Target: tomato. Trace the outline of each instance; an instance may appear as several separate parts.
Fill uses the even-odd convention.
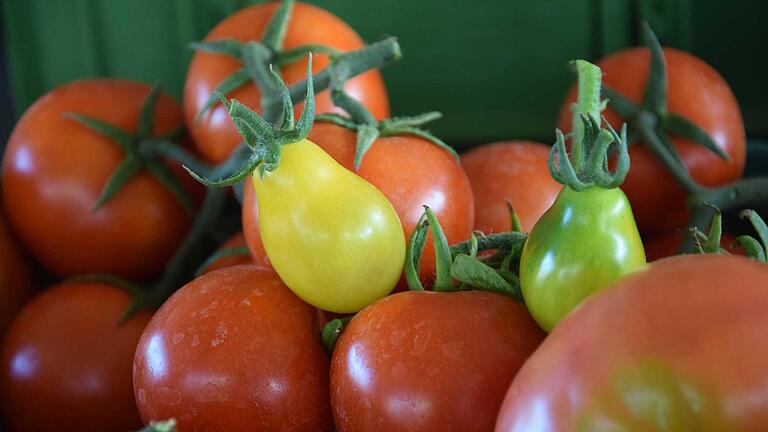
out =
[[[25,306],[13,322],[5,338],[0,359],[0,398],[9,431],[135,430],[142,425],[134,402],[131,380],[131,367],[134,351],[142,331],[152,315],[147,312],[139,312],[122,324],[117,323],[131,301],[131,295],[113,286],[95,283],[65,283],[46,290]]]
[[[105,184],[124,157],[124,152],[116,143],[64,115],[72,112],[97,118],[127,131],[135,131],[141,105],[150,90],[148,86],[136,82],[108,79],[98,79],[71,83],[57,88],[41,98],[27,110],[15,127],[6,147],[2,175],[3,203],[10,225],[30,252],[48,269],[60,276],[68,276],[90,272],[107,272],[130,278],[144,279],[152,276],[162,269],[189,229],[192,219],[167,188],[146,171],[137,173],[110,201],[94,210]],[[182,123],[182,111],[169,95],[162,93],[159,98],[154,115],[156,135],[168,132]],[[202,190],[177,164],[172,169],[191,195],[198,196]]]
[[[683,231],[673,231],[671,233],[659,236],[655,236],[644,240],[644,246],[648,262],[654,261],[679,254],[680,247],[686,236],[691,235]],[[721,240],[721,247],[730,253],[736,255],[745,255],[744,250],[737,244],[737,236],[729,233],[723,233]]]
[[[738,103],[725,80],[711,67],[695,56],[672,48],[664,48],[668,77],[668,112],[681,115],[699,126],[711,136],[720,148],[730,156],[730,161],[723,160],[702,146],[688,140],[673,136],[671,138],[685,165],[695,180],[705,186],[717,186],[737,180],[742,176],[746,159],[745,142],[745,131]],[[647,146],[638,142],[630,146],[631,169],[622,187],[629,198],[640,229],[645,234],[656,234],[668,232],[674,229],[687,227],[687,212],[683,190]],[[608,56],[596,63],[604,73],[603,80],[605,85],[617,91],[636,103],[642,101],[649,68],[649,50],[645,48],[631,48]],[[576,99],[576,86],[569,93],[560,111],[559,126],[564,132],[571,129],[571,105]],[[615,126],[632,119],[622,119],[610,108],[603,112],[609,123]]]
[[[258,171],[251,177],[259,207],[260,235],[271,264],[289,288],[305,301],[321,309],[339,313],[355,312],[389,293],[399,281],[405,258],[405,240],[402,227],[395,210],[385,196],[372,185],[339,164],[318,146],[306,139],[285,145],[282,149],[279,166],[273,171],[266,171],[262,177]]]
[[[753,260],[712,254],[673,257],[654,262],[645,270],[622,280],[586,301],[561,322],[521,369],[508,391],[496,427],[496,431],[600,431],[605,430],[638,431],[722,431],[761,430],[768,422],[768,402],[760,397],[768,386],[768,373],[765,367],[768,335],[768,267]]]
[[[7,227],[4,219],[0,212],[0,337],[2,336],[17,312],[31,296],[35,285],[32,270],[24,255],[19,249]]]
[[[645,266],[645,252],[627,198],[620,189],[606,189],[594,187],[578,192],[566,186],[561,191],[552,207],[544,214],[531,231],[523,249],[520,266],[520,282],[525,302],[533,316],[543,329],[549,331],[567,314],[588,296],[620,278]]]
[[[221,257],[212,262],[205,267],[202,273],[205,274],[217,270],[228,267],[239,265],[253,264],[253,261],[250,256],[239,254]],[[247,247],[242,231],[234,235],[222,244],[216,252],[217,253],[235,248]]]
[[[544,337],[544,333],[539,329],[522,306],[510,298],[495,293],[476,291],[449,293],[411,291],[391,295],[366,308],[353,318],[340,337],[333,354],[331,370],[331,395],[335,422],[339,432],[360,431],[486,431],[492,427],[505,391],[519,368]]]
[[[507,203],[511,204],[520,220],[523,231],[528,232],[545,212],[554,202],[562,186],[551,178],[547,164],[549,153],[549,146],[531,141],[506,141],[481,146],[464,153],[461,158],[461,162],[471,182],[475,204],[475,229],[487,233],[510,231],[510,216]]]
[[[201,276],[180,289],[157,312],[141,337],[134,362],[134,389],[140,413],[145,422],[175,418],[180,431],[330,431],[332,426],[328,387],[329,362],[319,339],[317,311],[294,295],[273,272],[248,265],[226,268]]]
[[[200,153],[211,162],[223,162],[241,140],[227,113],[226,108],[220,104],[215,105],[196,122],[194,120],[199,110],[203,107],[215,88],[228,76],[241,67],[240,62],[227,56],[202,52],[196,52],[191,61],[184,89],[184,112],[187,125]],[[295,3],[283,44],[286,50],[309,44],[322,44],[344,51],[356,50],[364,46],[363,41],[347,24],[332,14],[318,7],[304,3]],[[205,41],[228,39],[246,41],[259,39],[277,6],[277,2],[267,2],[243,9],[230,16],[220,23],[206,36]],[[350,80],[344,86],[345,91],[360,101],[379,119],[387,117],[389,113],[388,99],[382,78],[378,71],[372,70]],[[260,109],[261,94],[254,84],[249,83],[227,95],[254,109]],[[282,77],[289,85],[304,79],[307,66],[306,59],[280,67]],[[317,108],[318,113],[338,111],[331,101],[329,91],[318,93]],[[320,71],[330,63],[326,55],[314,55],[313,70]]]
[[[456,243],[467,239],[471,235],[474,216],[472,193],[466,173],[450,154],[424,139],[413,136],[391,136],[377,139],[366,153],[357,174],[372,184],[384,194],[396,210],[406,237],[410,236],[424,210],[423,205],[429,205],[438,216],[449,243]],[[313,127],[308,138],[330,154],[336,161],[349,170],[353,170],[356,135],[353,131],[328,123],[318,122]],[[264,256],[263,247],[258,230],[258,205],[249,184],[244,191],[243,216],[244,232],[252,254]],[[421,263],[420,274],[426,279],[431,278],[435,271],[434,247],[428,238]]]

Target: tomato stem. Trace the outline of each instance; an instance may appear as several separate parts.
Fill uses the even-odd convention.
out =
[[[552,177],[560,183],[576,191],[581,191],[594,186],[609,189],[618,187],[623,181],[629,169],[630,163],[627,148],[627,133],[626,124],[622,126],[621,132],[617,133],[607,121],[603,122],[607,129],[601,128],[600,112],[602,105],[599,99],[601,78],[602,73],[598,67],[583,60],[577,60],[571,63],[578,74],[579,89],[578,102],[574,108],[574,131],[569,154],[565,144],[565,136],[560,130],[556,130],[556,141],[549,155],[548,166]],[[608,153],[612,146],[616,148],[617,158],[615,170],[610,172],[608,164]]]

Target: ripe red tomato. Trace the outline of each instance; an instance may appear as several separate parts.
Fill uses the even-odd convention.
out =
[[[35,285],[32,270],[24,255],[19,249],[11,234],[6,226],[4,218],[0,212],[0,336],[2,336],[16,314],[31,296]]]
[[[145,171],[137,174],[107,204],[93,210],[107,180],[124,157],[124,152],[117,144],[79,123],[64,116],[68,111],[95,117],[130,132],[135,130],[141,105],[151,88],[143,84],[124,80],[98,79],[76,82],[56,88],[33,104],[19,120],[8,142],[3,163],[2,182],[4,208],[12,228],[32,254],[47,268],[62,277],[91,272],[107,272],[130,278],[148,278],[161,270],[185,235],[191,223],[190,217],[165,186]],[[181,110],[168,94],[160,94],[155,113],[155,133],[162,134],[183,123]],[[193,196],[199,196],[203,189],[176,164],[171,167]]]
[[[683,241],[689,234],[684,231],[674,231],[667,234],[651,237],[644,240],[644,246],[648,263],[649,262],[672,256],[678,255],[680,247]],[[744,255],[745,251],[737,244],[737,236],[729,233],[723,233],[721,240],[721,247],[725,249],[732,254],[737,255]]]
[[[117,323],[131,300],[130,294],[112,286],[95,283],[65,283],[46,290],[25,306],[10,327],[3,344],[0,375],[0,400],[9,431],[135,430],[142,425],[135,405],[131,381],[131,369],[133,354],[143,329],[152,315],[147,312],[139,312],[122,324]]]
[[[358,174],[379,189],[389,200],[397,212],[407,238],[411,234],[424,210],[423,205],[429,205],[438,217],[450,244],[463,241],[470,237],[474,221],[474,210],[471,186],[464,170],[450,154],[422,138],[411,136],[393,136],[380,138],[375,141],[363,158]],[[314,125],[308,138],[329,153],[335,160],[348,169],[353,170],[356,134],[352,131],[329,123],[319,122]],[[246,239],[254,256],[265,256],[258,231],[258,206],[251,185],[246,185],[243,208],[243,226]],[[422,277],[430,280],[435,270],[434,248],[430,237],[427,241],[420,267]]]
[[[192,59],[184,88],[184,108],[186,123],[201,155],[213,162],[222,162],[242,140],[230,119],[224,106],[217,104],[195,123],[194,118],[223,79],[241,67],[240,61],[226,56],[202,52],[197,52]],[[316,6],[297,2],[293,8],[284,42],[284,49],[290,49],[309,44],[327,45],[342,51],[357,50],[365,45],[353,29],[336,16]],[[277,6],[277,2],[267,2],[243,9],[230,16],[220,23],[206,36],[205,41],[228,39],[246,41],[259,39]],[[345,91],[361,102],[379,119],[389,117],[389,105],[385,87],[379,71],[372,70],[350,80],[344,86]],[[237,99],[251,109],[260,109],[260,92],[254,84],[248,83],[227,96]],[[288,85],[305,79],[307,67],[306,59],[280,68],[282,77]],[[331,101],[329,91],[316,94],[316,109],[318,113],[339,112]],[[330,63],[327,55],[315,55],[313,59],[313,71],[320,71]],[[297,113],[303,104],[296,106]]]
[[[206,266],[202,274],[206,274],[223,268],[240,265],[253,264],[253,260],[249,256],[241,255],[234,255],[220,258]],[[221,245],[217,251],[217,252],[233,248],[246,247],[245,239],[242,232],[238,232]]]
[[[521,304],[500,294],[476,291],[455,292],[457,293],[408,292],[391,295],[369,306],[354,317],[342,334],[334,350],[331,369],[331,395],[335,422],[339,432],[360,431],[486,431],[491,429],[506,389],[520,367],[545,336]]]
[[[668,111],[681,115],[697,124],[713,138],[720,148],[730,156],[731,161],[725,161],[702,146],[688,140],[672,136],[672,141],[694,179],[705,186],[717,186],[737,180],[743,175],[746,155],[745,146],[746,141],[744,127],[739,106],[728,84],[712,67],[693,55],[671,48],[664,48],[668,77]],[[687,212],[684,193],[672,176],[647,147],[640,142],[629,146],[631,168],[622,188],[629,198],[640,230],[646,234],[658,234],[687,226]],[[603,70],[603,83],[639,104],[643,96],[649,68],[649,50],[645,48],[632,48],[607,56],[596,64]],[[571,129],[571,105],[576,99],[576,86],[569,93],[560,111],[559,126],[564,132]],[[625,121],[609,108],[604,113],[610,124],[617,128]]]
[[[247,265],[226,268],[201,276],[180,289],[158,311],[141,337],[134,362],[134,389],[140,413],[145,422],[175,418],[180,430],[253,431],[327,431],[332,429],[328,384],[329,362],[319,339],[319,315],[316,309],[303,302],[286,287],[275,273]]]
[[[562,186],[551,177],[547,164],[549,153],[549,147],[543,144],[529,141],[506,141],[481,146],[462,154],[461,161],[471,183],[475,201],[475,229],[488,233],[507,231],[511,228],[507,201],[511,204],[520,220],[523,231],[528,232],[538,220],[554,202]]]
[[[768,371],[765,367],[768,335],[768,266],[746,258],[711,254],[681,256],[661,260],[591,297],[562,321],[522,368],[509,389],[497,423],[496,431],[595,431],[599,430],[686,431],[762,430],[768,422],[768,403],[762,396],[768,386]]]

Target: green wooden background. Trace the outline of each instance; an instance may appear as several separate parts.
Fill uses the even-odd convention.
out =
[[[742,106],[750,135],[768,137],[768,80],[766,76],[768,37],[764,22],[768,16],[768,2],[751,0],[518,0],[310,0],[344,18],[369,42],[390,34],[398,36],[404,52],[402,61],[383,70],[395,114],[409,114],[436,109],[446,114],[432,129],[458,147],[504,138],[534,138],[551,142],[557,109],[572,78],[565,63],[572,58],[595,58],[635,43],[639,20],[648,18],[664,43],[693,51],[721,71],[732,86]],[[114,76],[153,82],[160,80],[179,96],[191,52],[186,47],[188,42],[201,39],[217,21],[250,1],[219,0],[2,0],[5,38],[14,111],[16,117],[41,94],[59,84],[85,77]]]

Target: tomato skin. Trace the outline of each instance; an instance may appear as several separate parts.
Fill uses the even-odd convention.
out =
[[[160,308],[141,337],[134,362],[134,388],[138,407],[144,422],[175,417],[180,431],[330,431],[332,426],[328,389],[328,358],[320,343],[317,311],[294,295],[273,272],[247,265],[226,268],[201,276],[180,289]]]
[[[253,260],[248,256],[240,255],[233,256],[229,256],[220,258],[207,266],[201,274],[206,274],[223,268],[241,265],[254,264]],[[245,247],[246,245],[245,239],[242,232],[238,232],[221,245],[217,251],[240,247]]]
[[[199,110],[222,80],[241,67],[240,61],[227,56],[201,52],[196,52],[192,59],[184,87],[184,112],[187,125],[200,153],[209,161],[218,163],[226,159],[241,140],[223,105],[218,104],[211,108],[198,122],[193,121]],[[316,6],[297,2],[290,18],[284,42],[284,50],[310,44],[323,44],[345,52],[364,47],[364,43],[354,30],[336,16]],[[206,36],[205,41],[224,39],[234,39],[244,41],[260,39],[268,21],[277,7],[277,3],[268,2],[255,5],[241,10],[222,21]],[[344,88],[346,92],[366,106],[378,120],[389,116],[389,102],[382,78],[377,69],[362,74],[346,82]],[[254,84],[250,83],[228,94],[255,111],[260,109],[260,93]],[[305,79],[307,67],[306,59],[280,68],[282,77],[288,85]],[[328,90],[316,94],[316,113],[342,112],[332,104]],[[313,71],[320,71],[329,65],[328,55],[313,55]],[[297,114],[303,104],[296,106]]]
[[[403,227],[405,237],[409,238],[424,211],[424,205],[428,205],[439,219],[449,244],[465,241],[470,237],[474,222],[474,206],[472,190],[466,173],[461,166],[449,153],[426,140],[415,136],[392,136],[377,139],[364,156],[357,174],[372,184],[384,194],[395,209]],[[356,133],[335,125],[320,122],[315,124],[308,138],[326,151],[338,162],[350,171],[354,169]],[[424,249],[419,272],[425,280],[431,279],[435,271],[434,247],[430,236]]]
[[[540,143],[528,141],[505,141],[484,145],[473,149],[461,155],[461,162],[471,182],[475,204],[475,229],[487,233],[510,231],[511,225],[507,201],[512,205],[520,220],[523,231],[529,232],[538,220],[554,202],[562,186],[551,177],[547,164],[550,147]]]
[[[698,144],[678,137],[671,137],[686,166],[695,180],[705,186],[719,186],[742,178],[746,156],[746,136],[739,106],[728,84],[712,67],[693,55],[671,48],[664,48],[668,77],[668,111],[687,118],[705,130],[730,157],[731,161],[725,161]],[[686,227],[688,214],[685,204],[685,194],[672,176],[643,143],[639,142],[629,146],[631,168],[622,188],[629,198],[641,232],[645,234],[659,234]],[[596,64],[603,70],[603,83],[638,104],[642,100],[649,69],[649,52],[647,48],[631,48],[605,57]],[[564,131],[571,130],[572,113],[569,106],[576,100],[576,88],[574,85],[562,106],[558,125]],[[624,121],[609,107],[603,113],[610,124],[618,129]]]
[[[132,179],[107,203],[95,211],[94,207],[107,180],[125,155],[117,144],[63,115],[69,111],[95,117],[129,131],[135,130],[141,104],[150,87],[136,82],[108,79],[98,79],[75,82],[59,87],[39,99],[26,112],[15,126],[5,152],[2,175],[3,204],[10,225],[31,254],[47,268],[62,277],[91,272],[107,272],[134,279],[149,278],[161,270],[185,235],[191,223],[190,217],[164,186],[148,173],[142,171]],[[158,135],[182,124],[182,111],[169,95],[163,93],[158,100],[155,116],[155,131]],[[203,188],[175,164],[170,166],[194,197],[200,197]]]
[[[266,171],[263,176],[257,172],[251,177],[259,207],[260,235],[272,266],[289,288],[305,301],[321,309],[339,313],[353,313],[390,293],[400,279],[405,259],[405,240],[401,223],[393,206],[382,193],[371,184],[339,164],[318,146],[306,138],[282,147],[279,166],[273,171]]]
[[[429,205],[438,217],[449,244],[467,240],[472,232],[474,216],[472,192],[466,173],[450,154],[424,139],[412,136],[379,137],[365,155],[357,174],[381,191],[393,206],[400,220],[406,239],[410,236],[424,210],[423,205]],[[324,150],[340,164],[349,170],[353,170],[356,132],[328,123],[319,122],[314,125],[308,138]],[[263,246],[258,231],[258,206],[250,184],[244,191],[243,216],[244,233],[253,256],[263,256]],[[427,241],[420,267],[422,278],[429,281],[435,271],[434,249],[430,237]],[[403,279],[400,284],[405,287]]]
[[[713,255],[687,255],[658,260],[645,270],[624,279],[586,301],[560,323],[522,368],[509,389],[497,423],[496,431],[579,431],[600,430],[592,420],[613,418],[614,430],[660,431],[665,430],[761,430],[768,421],[768,407],[763,399],[752,399],[748,395],[762,394],[768,383],[764,360],[768,354],[768,315],[764,314],[768,306],[768,269],[758,262],[744,258]],[[641,372],[631,385],[621,389],[622,368]],[[666,373],[643,366],[649,362],[662,366]],[[618,407],[604,400],[606,390]],[[660,408],[652,413],[644,408],[652,406]],[[641,428],[627,428],[637,422]],[[645,398],[631,396],[644,394]],[[655,390],[642,392],[643,388]]]
[[[6,225],[4,218],[0,211],[0,338],[4,333],[16,314],[33,294],[33,290],[36,285],[32,270],[28,261],[17,245]]]
[[[113,286],[94,283],[66,283],[47,289],[25,306],[10,327],[3,344],[0,377],[0,398],[9,431],[63,431],[135,430],[142,425],[134,402],[131,381],[131,367],[134,351],[142,331],[152,314],[140,311],[121,325],[117,323],[132,299],[128,294]]]
[[[525,302],[532,315],[545,331],[550,331],[565,316],[587,297],[610,284],[625,275],[640,269],[646,265],[644,249],[627,198],[620,189],[603,189],[596,186],[579,192],[565,186],[561,191],[552,207],[542,216],[531,231],[523,249],[520,265],[520,283]]]
[[[491,429],[505,391],[518,369],[545,336],[522,305],[511,299],[495,293],[473,291],[446,293],[412,291],[391,295],[369,306],[352,319],[340,337],[333,354],[331,370],[331,395],[335,422],[339,432],[362,431],[483,431]]]

